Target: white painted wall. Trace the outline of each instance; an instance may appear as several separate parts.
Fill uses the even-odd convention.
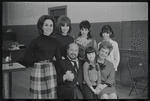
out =
[[[144,20],[148,20],[148,3],[146,2],[3,2],[3,25],[31,25],[36,24],[39,17],[44,14],[48,14],[48,8],[52,7],[61,6],[67,5],[67,16],[71,19],[72,23],[79,23],[83,20],[88,20],[92,23],[107,22],[129,21]]]

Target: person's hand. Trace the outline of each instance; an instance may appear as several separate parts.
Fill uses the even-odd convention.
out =
[[[96,93],[98,95],[101,91],[101,89],[96,89],[95,95]]]
[[[101,84],[100,87],[101,90],[105,88],[106,87],[108,86],[105,84]]]
[[[90,88],[94,93],[95,95],[96,91],[91,85]]]
[[[92,90],[94,93],[95,95],[96,93],[96,89],[92,89]]]
[[[62,56],[62,60],[66,59],[64,58],[66,57]]]
[[[68,71],[67,69],[66,74],[71,74],[73,72],[69,70]]]
[[[98,84],[95,89],[102,89],[100,88],[101,84]]]
[[[74,73],[73,75],[72,71],[66,71],[65,78],[65,79],[69,81],[73,81],[74,77]]]

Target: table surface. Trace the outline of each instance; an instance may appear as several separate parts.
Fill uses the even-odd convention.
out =
[[[9,66],[9,63],[4,63],[2,67],[3,72],[12,72],[24,70],[26,69],[26,67],[16,62],[15,63],[14,62],[12,66]]]
[[[27,50],[25,48],[21,49],[17,49],[9,48],[8,49],[4,49],[2,50],[11,51],[18,51]]]

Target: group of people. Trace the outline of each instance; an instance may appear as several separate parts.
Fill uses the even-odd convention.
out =
[[[119,63],[120,59],[120,55],[117,42],[112,40],[111,38],[114,37],[114,34],[111,27],[108,25],[102,27],[100,35],[103,39],[102,41],[97,44],[96,40],[92,37],[91,32],[91,25],[88,20],[83,20],[79,25],[80,30],[79,37],[76,39],[69,35],[72,29],[71,24],[71,20],[67,16],[63,15],[58,18],[57,23],[53,16],[48,15],[44,15],[39,18],[37,23],[38,33],[40,34],[37,38],[33,39],[27,48],[24,57],[24,61],[28,67],[32,67],[30,78],[30,92],[31,98],[36,99],[117,99],[117,94],[114,86],[115,80],[115,71],[117,71],[117,67]]]

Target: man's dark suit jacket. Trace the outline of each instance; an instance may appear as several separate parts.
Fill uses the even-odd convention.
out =
[[[73,99],[73,94],[75,89],[74,89],[77,83],[78,82],[82,92],[83,92],[83,86],[82,88],[83,82],[83,64],[84,62],[82,60],[78,59],[79,67],[79,71],[78,73],[76,72],[74,67],[73,66],[71,62],[68,58],[67,56],[64,61],[63,59],[64,63],[64,64],[69,71],[73,71],[71,72],[74,73],[74,80],[72,81],[66,81],[68,80],[63,81],[63,75],[65,74],[65,70],[64,72],[61,68],[57,68],[57,79],[58,87],[57,89],[58,99]]]

